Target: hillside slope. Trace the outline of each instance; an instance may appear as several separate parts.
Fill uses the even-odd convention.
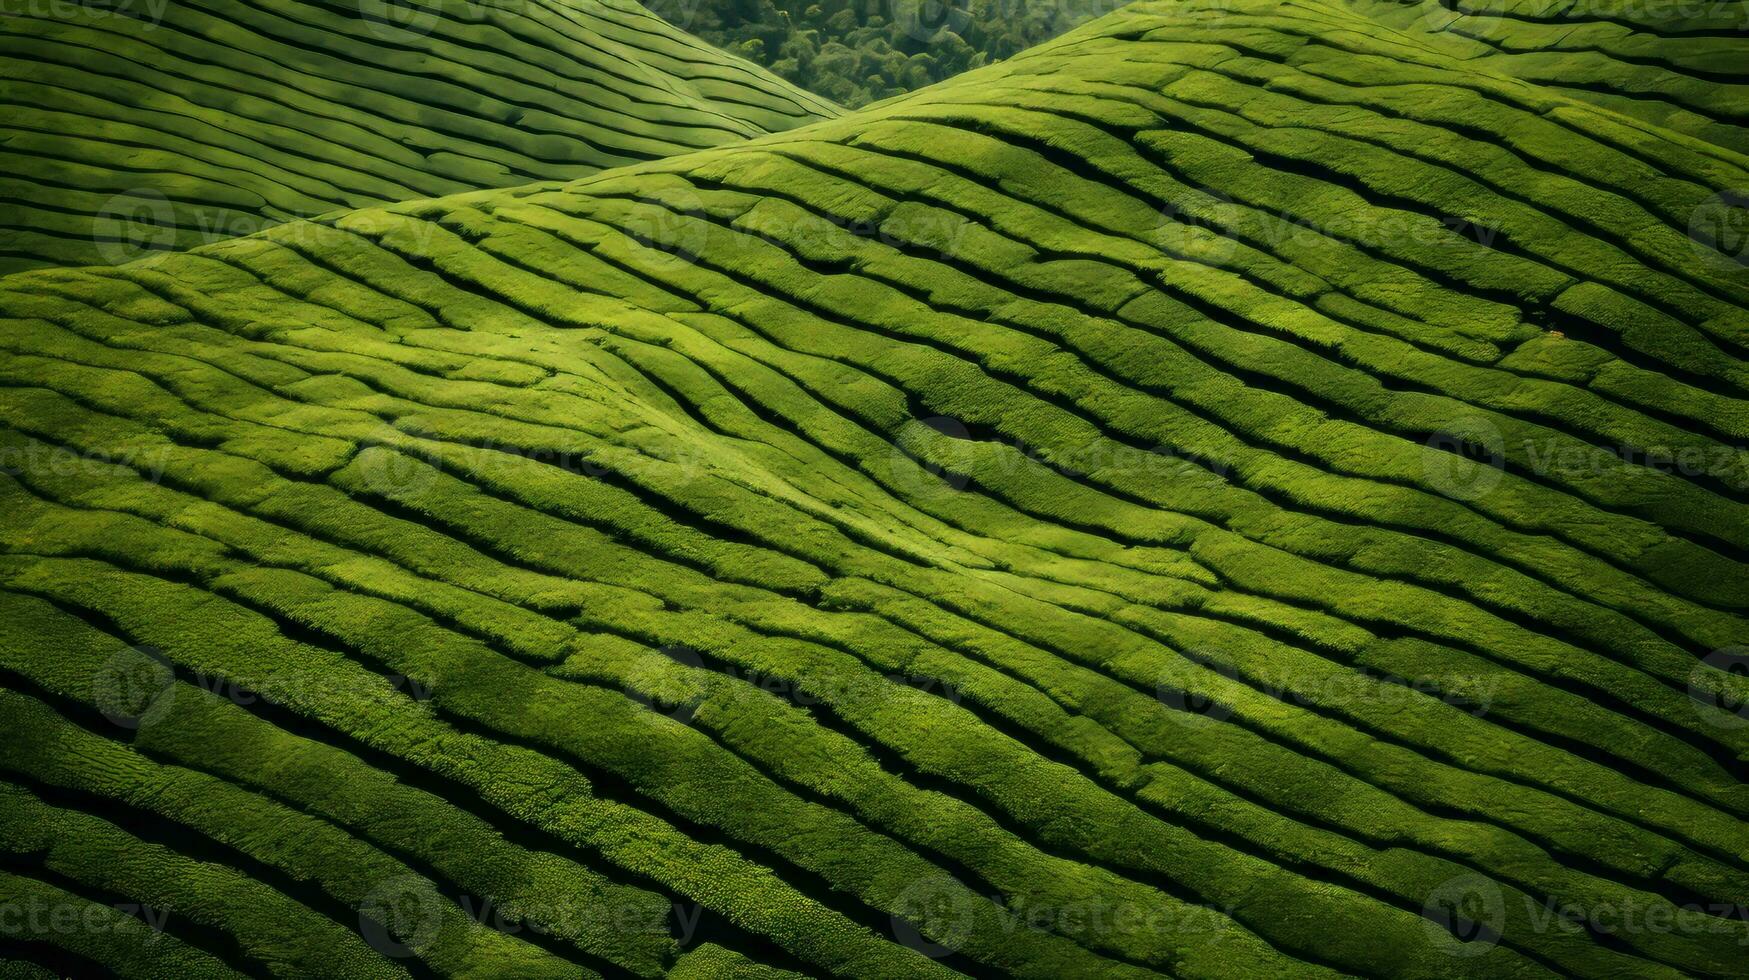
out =
[[[1436,32],[1455,55],[1533,82],[1546,91],[1596,103],[1672,130],[1744,152],[1749,150],[1749,63],[1743,47],[1749,32],[1749,5],[1737,0],[1432,0],[1406,4],[1396,0],[1362,0],[1358,7],[1385,24],[1416,34]]]
[[[1182,4],[1138,4],[1002,64],[840,119],[577,180],[361,210],[114,268],[27,271],[0,280],[0,900],[79,916],[83,930],[0,916],[19,962],[129,976],[727,976],[1620,977],[1741,976],[1749,933],[1749,458],[1749,292],[1741,233],[1749,157],[1470,58],[1466,42],[1331,4],[1219,2],[1219,18]]]
[[[415,4],[392,0],[177,0],[173,3],[23,4],[0,19],[0,272],[46,264],[116,264],[145,250],[189,247],[256,231],[290,218],[483,188],[573,178],[614,166],[744,139],[837,114],[834,106],[687,35],[627,0],[450,0]]]

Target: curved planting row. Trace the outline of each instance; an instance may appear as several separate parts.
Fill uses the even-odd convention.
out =
[[[420,197],[581,176],[601,169],[740,140],[833,115],[840,110],[754,66],[703,44],[632,3],[571,0],[411,3],[400,0],[300,0],[290,3],[138,0],[121,4],[23,3],[0,20],[0,195],[0,272],[42,265],[117,264],[157,250],[187,248],[253,232],[288,219]]]
[[[17,969],[158,974],[856,976],[1734,976],[1749,945],[1749,653],[1749,290],[1732,189],[1749,186],[1749,159],[1463,56],[1451,39],[1366,10],[1308,2],[1247,8],[1140,4],[1006,63],[836,121],[580,179],[357,211],[118,267],[19,272],[0,287],[0,910]]]

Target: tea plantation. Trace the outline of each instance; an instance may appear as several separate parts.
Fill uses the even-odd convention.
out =
[[[835,106],[675,29],[630,0],[472,0],[427,4],[390,0],[3,0],[0,14],[0,273],[42,265],[115,264],[129,259],[129,248],[181,249],[257,231],[290,218],[477,189],[578,177],[610,167],[736,141],[838,114]]]
[[[518,73],[571,92],[530,53],[471,96],[404,75],[436,153],[391,164],[341,134],[279,145],[360,183],[285,197],[275,216],[406,197],[110,267],[28,269],[0,280],[0,950],[0,976],[660,977],[1749,977],[1749,190],[1747,5],[1338,3],[1333,0],[1145,0],[1001,63],[833,119],[567,180],[534,181],[712,142],[781,126],[771,79],[704,85],[689,125],[578,108],[504,124]],[[188,0],[151,42],[178,45],[174,18],[220,17],[239,30],[318,30],[326,6]],[[191,201],[318,172],[283,155],[248,183],[189,140]],[[444,17],[421,56],[481,72],[483,35]],[[486,16],[539,48],[561,2]],[[599,154],[540,149],[547,129],[590,133]],[[88,145],[127,148],[120,100]],[[376,95],[332,95],[332,112],[363,112]],[[9,246],[52,260],[43,231]],[[15,134],[11,149],[87,144]]]

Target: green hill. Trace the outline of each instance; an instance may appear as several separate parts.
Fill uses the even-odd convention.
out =
[[[1530,81],[1545,91],[1592,102],[1740,152],[1749,151],[1749,64],[1744,55],[1745,36],[1749,36],[1749,6],[1738,0],[1595,0],[1561,3],[1550,0],[1440,0],[1423,4],[1367,0],[1359,6],[1384,23],[1414,33],[1436,31],[1457,57]]]
[[[185,248],[251,232],[297,217],[484,188],[579,177],[606,168],[740,140],[837,114],[837,108],[672,27],[628,0],[449,0],[417,4],[393,0],[133,0],[104,5],[47,0],[7,6],[0,27],[0,273],[38,265],[113,264],[131,259],[142,249]]]
[[[355,210],[113,268],[22,271],[0,288],[0,923],[7,959],[75,975],[465,976],[1598,977],[1743,976],[1749,936],[1749,226],[1749,168],[1723,100],[1639,67],[1539,78],[1540,56],[1482,55],[1435,17],[1323,1],[1138,3],[993,67],[831,121],[582,178]],[[1645,91],[1689,100],[1693,117],[1654,119]]]
[[[1440,33],[1454,57],[1482,60],[1489,70],[1506,69],[1566,95],[1595,102],[1749,152],[1742,124],[1749,119],[1742,41],[1749,19],[1741,0],[1597,0],[1583,3],[1534,0],[1361,0],[1352,5],[1380,23],[1418,37]],[[853,107],[929,85],[987,63],[1006,59],[1124,4],[1112,0],[650,0],[653,12],[806,88]],[[1200,31],[1244,7],[1178,4],[1164,14],[1195,21]],[[1240,28],[1235,22],[1223,31],[1231,39]]]

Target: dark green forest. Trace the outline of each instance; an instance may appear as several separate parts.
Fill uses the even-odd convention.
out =
[[[1122,5],[1116,0],[735,0],[658,0],[647,5],[656,14],[720,47],[765,66],[787,80],[852,108],[922,87],[1015,54]]]

